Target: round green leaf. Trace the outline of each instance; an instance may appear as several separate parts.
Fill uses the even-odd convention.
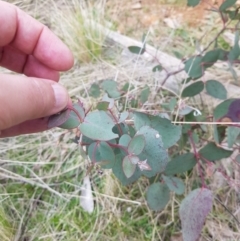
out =
[[[214,110],[213,115],[215,120],[217,121],[222,118],[226,116],[228,113],[230,105],[237,99],[229,99],[227,100],[226,100],[221,103],[217,106],[216,107]]]
[[[182,195],[184,193],[185,187],[185,186],[182,180],[176,177],[166,176],[163,175],[162,177],[164,181],[170,190],[174,192],[179,195]]]
[[[145,86],[140,95],[140,102],[143,104],[147,101],[150,94],[150,90],[148,86]]]
[[[177,143],[177,142],[180,138],[182,133],[182,128],[181,126],[173,125],[169,119],[163,118],[159,116],[155,116],[148,114],[147,114],[140,112],[134,112],[134,123],[136,130],[138,130],[142,127],[145,126],[149,126],[158,131],[158,133],[161,137],[161,139],[164,144],[164,148],[166,149],[172,146]]]
[[[223,84],[215,80],[208,80],[206,83],[206,90],[209,95],[216,98],[221,99],[223,100],[227,98],[227,91],[225,87],[224,88]]]
[[[200,150],[199,152],[200,156],[209,161],[214,161],[229,157],[234,152],[232,151],[223,149],[223,148],[216,146],[216,144],[212,142],[210,142],[201,149]]]
[[[50,116],[48,122],[48,128],[51,128],[59,126],[63,124],[67,121],[70,115],[71,110],[67,109],[68,110],[65,110],[60,113]]]
[[[90,96],[96,98],[100,97],[101,92],[100,91],[99,85],[95,83],[93,83],[90,88],[89,93]]]
[[[201,66],[202,61],[202,57],[200,56],[195,56],[189,59],[185,62],[185,71],[189,76],[190,77],[194,79],[200,78],[203,74],[204,72],[202,64]]]
[[[237,139],[237,137],[238,137],[240,133],[240,129],[239,127],[229,126],[227,128],[227,139],[228,147],[231,148],[232,148]]]
[[[125,111],[121,113],[119,118],[118,123],[121,123],[125,121],[128,117],[129,116],[129,112],[127,111]]]
[[[155,175],[160,172],[163,172],[165,168],[168,161],[168,155],[167,151],[163,146],[163,144],[161,136],[160,136],[158,131],[148,126],[143,126],[138,130],[137,135],[143,135],[145,140],[145,147],[139,156],[140,161],[141,160],[145,160],[148,165],[149,165],[151,170],[144,170],[142,171],[143,175],[148,176],[146,177],[151,177]]]
[[[219,9],[220,11],[224,11],[229,8],[233,6],[237,1],[238,0],[225,0],[221,5]]]
[[[119,140],[119,145],[121,145],[127,147],[129,144],[132,138],[127,134],[125,134],[121,136]]]
[[[200,235],[206,218],[209,212],[211,211],[212,207],[213,200],[213,196],[212,192],[208,189],[204,188],[199,188],[189,193],[187,197],[185,197],[181,203],[179,211],[182,226],[183,240],[186,241],[197,241]]]
[[[131,53],[142,55],[145,51],[145,48],[143,48],[136,46],[129,46],[128,48]]]
[[[155,65],[157,66],[153,67],[152,71],[154,72],[161,71],[162,70],[162,66],[160,65]]]
[[[118,90],[117,86],[117,82],[113,80],[104,80],[101,85],[102,88],[110,97],[115,99],[120,97],[121,95],[121,94]]]
[[[197,6],[200,2],[200,0],[188,0],[187,2],[187,6],[193,7]]]
[[[116,160],[114,165],[112,169],[113,174],[118,178],[123,185],[128,185],[138,180],[142,173],[138,166],[136,166],[136,169],[133,175],[129,178],[127,178],[123,171],[123,167],[122,166],[123,160],[125,156],[122,156],[124,155],[120,153],[116,155]]]
[[[107,169],[111,168],[114,166],[115,162],[115,155],[111,147],[105,142],[101,141],[101,142],[92,142],[88,148],[88,155],[92,162],[96,162],[101,165],[102,168]]]
[[[218,61],[219,57],[222,52],[222,50],[218,48],[218,49],[211,50],[209,51],[203,56],[202,61],[204,68],[208,68],[212,66],[214,63]]]
[[[204,87],[204,83],[202,81],[198,81],[188,86],[182,91],[182,95],[180,96],[185,97],[192,97],[198,94],[202,91],[203,91]]]
[[[184,153],[186,154],[179,155],[174,158],[169,162],[168,163],[164,172],[165,174],[169,176],[172,175],[183,173],[192,169],[196,164],[197,163],[195,157],[193,153]]]
[[[137,135],[135,136],[134,136],[132,140],[130,142],[128,146],[128,149],[129,153],[136,155],[142,154],[141,153],[143,150],[145,146],[145,139],[143,135]]]
[[[129,178],[133,175],[136,169],[136,164],[133,164],[131,158],[131,156],[126,156],[123,160],[122,165],[123,171],[126,177]]]
[[[163,209],[166,206],[169,201],[170,197],[170,193],[168,188],[166,184],[161,183],[157,182],[150,185],[148,188],[146,196],[147,196],[147,201],[149,208],[155,211],[159,211]]]
[[[106,141],[117,138],[118,136],[117,134],[113,133],[112,128],[113,128],[115,124],[112,118],[104,111],[93,111],[95,112],[90,112],[85,118],[83,123],[80,124],[79,128],[82,134],[89,138],[93,139],[94,140],[99,140]]]

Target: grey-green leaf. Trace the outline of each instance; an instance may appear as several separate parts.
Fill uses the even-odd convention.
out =
[[[139,112],[134,112],[134,123],[136,130],[138,130],[143,126],[149,126],[158,131],[161,137],[164,144],[164,148],[168,148],[174,145],[179,140],[182,133],[182,129],[181,126],[173,125],[170,120],[157,116],[155,116]]]
[[[210,142],[201,149],[200,149],[199,153],[202,158],[203,156],[203,160],[205,159],[209,161],[213,161],[220,160],[224,158],[228,158],[234,152],[232,151],[223,149],[223,148],[217,146],[215,143],[211,142]]]
[[[100,164],[102,168],[108,169],[113,167],[115,163],[115,155],[111,147],[105,142],[101,142],[103,141],[99,142],[94,142],[89,146],[88,151],[89,158],[90,158],[92,162],[96,162]]]
[[[98,84],[94,83],[93,83],[90,88],[89,93],[90,96],[96,98],[98,98],[100,96],[101,92]]]
[[[182,180],[176,177],[162,175],[162,177],[164,181],[170,190],[176,193],[176,194],[181,195],[183,194],[185,190],[185,186]]]
[[[200,56],[195,56],[189,59],[184,63],[185,65],[185,71],[191,78],[196,79],[202,76],[204,72],[203,67],[201,64],[202,62],[202,57]]]
[[[102,89],[106,92],[107,92],[110,97],[115,99],[120,97],[121,93],[119,91],[117,87],[117,82],[113,80],[104,80],[101,85]]]
[[[221,5],[219,9],[220,11],[224,11],[229,8],[233,6],[237,1],[238,0],[225,0]]]
[[[157,66],[153,67],[152,71],[154,72],[161,71],[162,71],[162,66],[160,65],[155,65]]]
[[[223,84],[218,81],[214,80],[208,80],[206,83],[206,90],[209,95],[215,98],[217,98],[223,100],[227,98],[227,91]]]
[[[129,153],[136,155],[137,155],[141,154],[146,145],[144,136],[142,135],[137,135],[135,136],[134,136],[132,140],[130,142],[128,146],[128,149]]]
[[[147,101],[150,94],[150,90],[148,86],[145,86],[143,90],[141,92],[140,96],[140,100],[141,104],[143,104]]]
[[[119,140],[119,144],[126,147],[128,146],[132,138],[127,134],[125,134],[121,136]]]
[[[187,2],[187,6],[193,7],[197,6],[200,2],[200,0],[188,0]]]
[[[159,211],[165,208],[170,199],[170,194],[169,189],[166,184],[165,184],[158,182],[150,185],[148,188],[146,196],[147,196],[147,201],[149,208],[155,211]]]
[[[123,171],[126,177],[129,178],[133,175],[136,169],[136,164],[133,164],[131,160],[131,156],[126,156],[123,160],[122,165]]]
[[[227,139],[228,147],[231,148],[232,148],[234,144],[236,141],[236,140],[240,133],[240,129],[239,127],[229,126],[227,128]]]
[[[138,130],[137,135],[143,135],[145,139],[145,147],[142,152],[139,156],[139,159],[143,161],[146,160],[146,161],[151,168],[151,170],[144,170],[143,169],[142,174],[148,177],[151,177],[155,175],[160,172],[163,172],[166,166],[168,159],[168,155],[167,151],[163,146],[162,138],[156,130],[148,126],[143,126]]]
[[[181,96],[184,97],[192,97],[200,93],[201,93],[201,90],[202,92],[204,88],[204,84],[203,81],[199,81],[195,82],[186,87],[182,92]]]
[[[112,118],[104,111],[93,111],[95,112],[90,112],[85,118],[83,123],[80,124],[79,128],[82,134],[89,138],[93,139],[94,140],[99,140],[106,141],[117,138],[118,136],[117,134],[113,133],[112,128],[113,128],[115,124]]]
[[[193,153],[184,153],[186,154],[179,155],[174,158],[169,162],[168,163],[164,172],[165,174],[169,176],[172,175],[183,173],[192,169],[196,164],[196,159]]]
[[[145,51],[145,48],[143,48],[136,46],[129,46],[128,48],[131,53],[138,54],[142,55]]]

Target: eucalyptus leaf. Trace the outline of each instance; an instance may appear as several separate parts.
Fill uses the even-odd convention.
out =
[[[184,63],[185,65],[185,71],[189,76],[190,77],[194,79],[200,78],[204,73],[203,67],[202,64],[202,57],[200,56],[194,56],[189,59]]]
[[[141,154],[146,145],[144,136],[142,135],[137,135],[132,138],[133,139],[129,142],[128,149],[129,153],[136,155],[137,155]]]
[[[237,139],[237,137],[238,137],[240,133],[240,129],[239,127],[229,126],[227,128],[226,134],[227,132],[227,139],[228,147],[231,148],[232,148]]]
[[[202,0],[187,0],[187,5],[191,7],[193,7],[197,6],[200,2]]]
[[[196,159],[193,153],[184,153],[186,154],[179,155],[174,158],[169,162],[168,163],[164,172],[165,174],[166,175],[171,176],[176,174],[180,174],[190,170],[197,164]]]
[[[185,190],[185,186],[182,180],[176,177],[168,176],[166,176],[162,175],[162,177],[165,183],[171,191],[175,192],[176,194],[181,195],[183,194]]]
[[[200,150],[199,152],[200,156],[209,161],[215,161],[220,160],[224,158],[228,158],[234,152],[232,151],[223,149],[223,148],[217,146],[215,143],[211,142],[210,142],[201,149]]]
[[[181,96],[184,97],[192,97],[196,95],[201,93],[202,92],[204,88],[204,84],[203,81],[198,81],[196,82],[195,82],[191,84],[184,88],[184,90],[182,92]]]
[[[131,156],[126,156],[123,160],[122,165],[123,171],[126,177],[129,178],[133,175],[136,169],[136,164],[133,164],[131,158]]]
[[[172,146],[177,143],[178,139],[179,140],[182,133],[182,129],[181,126],[173,125],[170,120],[157,116],[155,116],[147,114],[140,112],[135,112],[133,113],[134,119],[134,123],[136,130],[138,130],[143,126],[149,126],[158,131],[164,144],[164,148],[166,149]]]
[[[209,95],[215,98],[217,98],[223,100],[227,98],[227,91],[223,84],[218,81],[214,80],[208,80],[206,83],[206,90]]]
[[[117,86],[117,82],[113,80],[104,80],[101,85],[102,89],[106,92],[107,92],[110,97],[115,99],[120,97],[121,93],[118,90]]]
[[[213,202],[213,196],[212,192],[208,189],[204,188],[192,190],[188,195],[188,196],[184,198],[180,205],[179,213],[181,221],[182,226],[183,240],[186,241],[197,241],[201,233],[201,231],[204,225],[205,220],[209,212],[211,211]]]
[[[88,154],[91,161],[95,163],[96,162],[100,164],[102,168],[108,169],[113,167],[115,163],[115,155],[111,147],[106,142],[100,141],[102,142],[95,142],[91,143],[88,149]]]
[[[159,182],[151,184],[149,187],[148,187],[146,196],[148,205],[153,211],[158,211],[162,210],[166,206],[170,199],[170,193],[168,188],[167,185]]]
[[[106,113],[108,112],[102,111],[93,111],[95,112],[90,112],[85,118],[83,123],[80,124],[79,128],[82,134],[91,139],[96,140],[106,141],[117,138],[118,136],[117,134],[113,133],[112,129],[115,125],[114,121],[111,116]]]
[[[145,51],[145,48],[143,47],[133,46],[129,46],[128,48],[131,53],[142,55]]]
[[[233,6],[237,1],[238,0],[225,0],[221,5],[219,9],[220,11],[224,11],[229,8]]]

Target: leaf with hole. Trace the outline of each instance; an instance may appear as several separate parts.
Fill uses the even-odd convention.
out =
[[[166,184],[164,184],[159,182],[151,184],[149,187],[148,187],[146,196],[148,205],[153,211],[159,211],[165,208],[170,199],[170,193],[169,189]]]
[[[121,94],[118,89],[117,86],[117,82],[113,80],[104,80],[101,85],[101,87],[107,94],[108,92],[109,97],[113,98],[115,99],[120,97],[121,95]]]
[[[196,82],[191,84],[186,87],[182,92],[181,96],[184,97],[192,97],[196,95],[201,93],[202,92],[204,88],[204,84],[203,81],[198,81]]]
[[[186,154],[179,155],[174,158],[169,162],[168,163],[164,172],[165,174],[166,175],[171,176],[176,174],[180,174],[188,171],[192,169],[197,164],[196,159],[193,153],[184,153]]]
[[[80,124],[79,128],[82,134],[91,139],[96,140],[106,141],[117,138],[118,136],[117,134],[113,133],[112,129],[115,125],[114,121],[111,116],[108,115],[107,112],[103,111],[93,111],[95,112],[90,112],[85,118],[83,123]]]
[[[102,142],[95,142],[91,143],[88,149],[88,155],[92,162],[95,163],[95,162],[100,164],[102,168],[107,169],[109,169],[113,167],[115,163],[115,155],[111,147],[106,142],[100,141]]]
[[[238,137],[240,133],[240,129],[239,127],[229,126],[227,128],[226,134],[227,132],[227,139],[228,147],[231,148],[232,148]]]
[[[203,57],[199,56],[194,57],[196,56],[193,57],[189,59],[184,63],[185,65],[184,70],[185,68],[185,71],[189,76],[190,77],[194,79],[200,78],[204,73],[203,66],[201,65],[202,63],[202,58]]]
[[[236,0],[225,0],[220,6],[219,10],[222,12],[231,7],[238,1]]]
[[[132,154],[137,155],[141,154],[146,145],[144,136],[142,135],[137,135],[132,138],[132,139],[129,143],[128,148],[128,152]]]
[[[145,51],[145,48],[143,47],[133,46],[129,46],[128,48],[131,53],[142,55]]]
[[[197,6],[200,2],[202,0],[187,0],[187,6],[193,7]]]
[[[136,169],[136,164],[133,164],[131,158],[132,160],[131,156],[126,156],[123,160],[122,164],[122,168],[124,173],[127,178],[130,178],[134,173]],[[133,162],[135,161],[135,157],[133,157]]]
[[[223,149],[223,148],[217,146],[215,143],[214,144],[212,141],[199,150],[200,157],[203,157],[203,160],[214,161],[221,160],[221,159],[230,157],[232,155],[233,151]]]
[[[209,95],[215,98],[217,98],[223,100],[227,98],[227,91],[223,84],[218,81],[214,80],[208,80],[206,83],[206,90]]]
[[[184,198],[180,205],[179,213],[181,221],[182,226],[183,240],[186,241],[197,241],[201,233],[201,231],[204,225],[205,220],[210,211],[211,211],[213,203],[213,195],[212,193],[209,189],[203,188],[194,190],[189,193],[187,197]]]
[[[182,129],[181,126],[173,125],[170,120],[157,116],[155,116],[147,114],[140,112],[135,112],[133,113],[134,119],[134,123],[136,130],[138,130],[142,127],[145,126],[149,126],[158,131],[164,144],[164,148],[166,149],[172,146],[177,143],[178,139],[179,140],[182,133]]]
[[[165,183],[171,191],[175,192],[176,194],[181,195],[183,194],[185,190],[185,186],[182,180],[176,177],[168,176],[166,176],[162,175],[162,177]]]

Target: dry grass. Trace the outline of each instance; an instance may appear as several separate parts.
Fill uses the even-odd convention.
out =
[[[174,241],[181,240],[181,230],[178,215],[178,208],[182,197],[173,196],[165,210],[161,212],[153,212],[147,208],[144,196],[148,181],[144,179],[129,187],[123,187],[109,171],[100,176],[95,168],[92,172],[91,177],[94,193],[95,209],[92,214],[85,213],[80,207],[80,191],[83,177],[86,172],[88,161],[86,157],[80,155],[80,150],[71,140],[74,136],[73,132],[56,129],[43,133],[0,140],[0,187],[1,193],[0,226],[0,240],[6,241],[35,240],[59,241],[94,240],[119,240],[123,241],[132,240],[170,240]],[[21,1],[15,2],[19,6],[47,25],[61,37],[74,52],[76,59],[75,67],[71,71],[62,74],[61,81],[67,87],[72,98],[81,98],[88,106],[96,101],[88,96],[88,91],[92,83],[109,78],[115,79],[122,84],[129,82],[135,86],[131,93],[135,93],[147,83],[152,88],[153,94],[156,89],[156,82],[151,72],[144,63],[139,60],[138,64],[143,67],[141,72],[134,72],[128,55],[121,55],[116,47],[108,46],[106,56],[102,55],[105,37],[102,32],[96,32],[95,27],[91,28],[91,21],[86,21],[86,17],[108,26],[111,19],[118,30],[124,33],[140,38],[143,32],[149,32],[148,41],[159,45],[162,50],[167,49],[169,53],[177,49],[184,55],[193,52],[195,46],[192,41],[195,34],[200,35],[196,26],[193,33],[183,28],[179,29],[169,29],[161,18],[157,24],[143,22],[143,17],[151,14],[151,6],[157,11],[156,7],[157,1],[142,1],[143,6],[140,13],[129,8],[129,1],[120,5],[118,1],[96,1],[91,5],[80,5],[81,1],[35,1]],[[201,240],[240,240],[238,231],[239,225],[230,213],[240,219],[240,212],[238,192],[240,186],[229,186],[229,179],[227,182],[219,173],[208,179],[222,202],[215,200],[213,210],[207,220]],[[168,98],[164,93],[157,97],[153,95],[149,102],[150,107],[159,110],[158,104]],[[197,172],[193,172],[184,177],[188,192],[195,184]],[[232,173],[228,174],[234,178],[239,177],[239,173]],[[206,29],[215,21],[213,17],[211,21]],[[237,165],[234,170],[240,170]],[[82,67],[78,68],[81,61]],[[229,212],[224,209],[225,205]],[[176,10],[175,4],[172,8]]]

